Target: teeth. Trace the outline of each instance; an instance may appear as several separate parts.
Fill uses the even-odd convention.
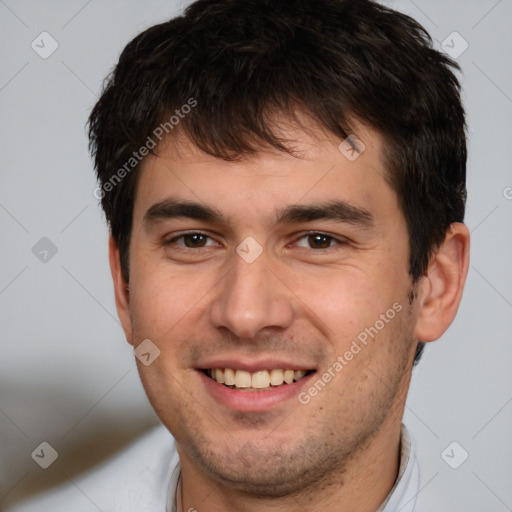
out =
[[[225,381],[224,372],[221,370],[223,369],[215,369],[215,380],[220,383],[225,383]]]
[[[270,383],[270,377],[268,371],[264,370],[265,371],[259,371],[252,374],[251,388],[252,387],[257,389],[261,389],[269,387]]]
[[[294,380],[297,381],[301,379],[306,375],[306,371],[304,370],[298,370],[294,371]]]
[[[277,369],[273,369],[270,373],[270,381],[271,385],[276,386],[283,384],[284,380],[283,370]]]
[[[286,384],[290,384],[293,382],[294,378],[294,371],[292,370],[285,370],[284,373],[284,382],[288,383]]]
[[[227,368],[224,371],[224,376],[225,382],[223,382],[227,385],[235,385],[235,373],[233,369]]]
[[[236,370],[229,368],[216,368],[207,371],[207,374],[214,380],[222,384],[242,389],[270,389],[270,386],[279,386],[284,383],[289,384],[302,379],[306,374],[308,370],[285,370],[281,369],[263,370],[252,373],[242,370]]]
[[[235,386],[238,388],[247,388],[251,387],[251,375],[248,371],[238,370],[235,375]]]

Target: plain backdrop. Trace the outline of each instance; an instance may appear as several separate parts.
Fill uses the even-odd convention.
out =
[[[1,229],[0,302],[0,509],[66,481],[68,477],[87,470],[157,423],[139,382],[131,349],[126,343],[116,315],[107,258],[107,228],[93,191],[96,186],[84,126],[104,79],[127,42],[146,27],[174,16],[184,6],[175,1],[65,0],[44,1],[0,0],[0,144],[0,225]],[[415,368],[404,420],[417,447],[421,466],[420,510],[442,512],[504,512],[512,509],[512,266],[512,172],[512,0],[400,0],[385,3],[416,18],[430,32],[438,49],[460,53],[461,78],[469,125],[468,202],[466,222],[472,233],[471,265],[464,296],[457,319],[441,340],[429,345],[419,366]],[[59,453],[58,461],[45,471],[32,460],[31,452],[43,442],[49,442]],[[31,45],[45,37],[44,52],[59,47],[45,59]]]

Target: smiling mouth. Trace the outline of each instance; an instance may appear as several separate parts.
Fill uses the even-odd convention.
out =
[[[281,369],[263,370],[254,372],[250,372],[243,370],[237,370],[229,368],[215,368],[211,369],[202,370],[205,375],[220,384],[232,389],[243,391],[268,391],[283,386],[289,385],[299,381],[308,375],[315,372],[315,370],[303,370]]]

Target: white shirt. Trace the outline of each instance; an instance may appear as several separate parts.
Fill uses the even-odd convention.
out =
[[[43,511],[60,512],[95,512],[99,509],[104,512],[176,512],[176,492],[180,471],[179,461],[174,439],[164,427],[160,426],[143,436],[123,451],[94,470],[52,491],[9,508],[4,512],[39,512]],[[406,429],[402,425],[401,452],[399,474],[392,491],[376,512],[413,512],[419,485],[419,473],[413,447]]]
[[[401,453],[398,477],[390,493],[386,499],[376,512],[413,512],[416,501],[416,497],[419,491],[419,470],[414,448],[411,442],[407,429],[402,424],[401,435]]]

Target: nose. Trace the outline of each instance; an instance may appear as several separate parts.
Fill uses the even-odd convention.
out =
[[[264,328],[276,328],[285,329],[291,325],[294,313],[293,302],[293,294],[279,277],[278,272],[271,269],[268,264],[267,259],[264,252],[253,263],[248,263],[237,254],[233,255],[232,268],[216,288],[210,311],[212,324],[217,328],[226,328],[239,338],[250,339],[256,337]]]

